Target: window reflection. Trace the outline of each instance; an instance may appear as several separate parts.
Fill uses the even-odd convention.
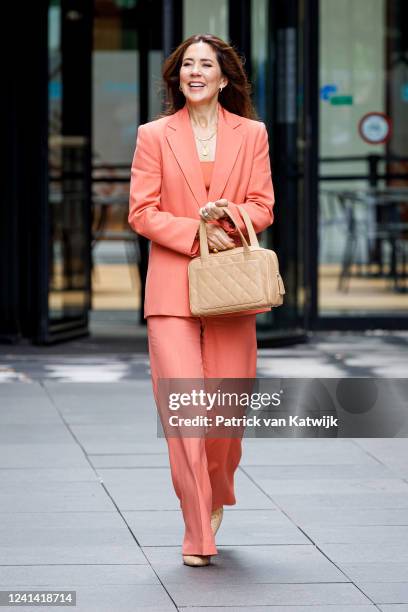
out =
[[[403,2],[378,0],[367,3],[361,0],[348,4],[347,12],[336,0],[320,0],[320,88],[319,249],[319,308],[322,315],[378,315],[403,314],[407,312],[408,236],[408,148],[406,112],[402,86],[407,74],[406,61],[406,42],[401,35]],[[374,133],[385,126],[379,114],[373,118],[370,137],[363,121],[372,112],[384,114],[394,126],[384,141],[376,144],[373,139]]]
[[[86,184],[85,177],[87,141],[83,136],[66,135],[63,123],[67,116],[67,110],[64,106],[64,94],[63,61],[61,49],[61,7],[59,2],[53,1],[49,7],[49,38],[48,43],[49,87],[48,91],[49,101],[49,147],[48,152],[49,174],[49,215],[50,223],[49,246],[50,255],[48,304],[50,322],[63,322],[83,316],[88,306],[88,290],[86,264],[86,254],[88,246],[84,222],[84,212],[86,201]]]

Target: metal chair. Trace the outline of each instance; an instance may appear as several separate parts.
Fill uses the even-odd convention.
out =
[[[348,291],[351,274],[351,265],[359,263],[357,257],[358,245],[362,244],[364,249],[368,246],[368,256],[367,267],[379,262],[380,269],[376,276],[384,276],[393,279],[393,289],[397,291],[406,290],[400,284],[400,279],[406,282],[406,257],[407,237],[405,233],[408,227],[408,223],[400,222],[401,214],[399,208],[402,200],[408,196],[408,190],[391,188],[381,189],[373,188],[366,190],[359,190],[338,192],[337,196],[347,221],[347,237],[343,255],[342,267],[338,282],[338,291]],[[388,275],[384,273],[382,256],[379,261],[374,261],[373,254],[379,249],[382,254],[383,243],[388,243],[390,250],[390,267]],[[381,221],[377,222],[376,216],[373,220],[373,210],[378,210],[381,206]],[[368,270],[363,274],[363,265],[360,261],[359,275],[369,276]],[[398,271],[401,266],[402,272]]]

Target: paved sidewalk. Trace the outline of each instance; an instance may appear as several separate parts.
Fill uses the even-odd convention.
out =
[[[217,539],[219,553],[208,568],[189,568],[181,564],[182,519],[177,499],[172,488],[165,441],[156,437],[156,411],[151,392],[147,355],[139,353],[64,354],[64,346],[28,354],[3,346],[0,362],[0,589],[77,590],[77,612],[183,611],[216,612],[220,610],[292,612],[408,612],[408,439],[243,439],[243,457],[236,478],[237,506],[227,507]],[[407,377],[408,333],[316,335],[309,344],[260,351],[258,376],[308,376],[331,377],[354,376]],[[61,610],[57,607],[25,607],[21,610]]]

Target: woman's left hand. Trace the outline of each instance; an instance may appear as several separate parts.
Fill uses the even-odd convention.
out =
[[[200,210],[200,216],[204,221],[215,220],[226,216],[225,212],[223,208],[228,206],[228,199],[220,199],[214,202],[209,202],[204,206]]]

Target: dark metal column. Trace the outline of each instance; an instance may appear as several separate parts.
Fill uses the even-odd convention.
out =
[[[304,0],[304,33],[303,54],[304,60],[303,71],[304,93],[304,114],[305,120],[304,131],[305,151],[304,174],[304,187],[305,193],[304,208],[304,233],[306,238],[303,252],[304,262],[305,288],[305,324],[307,329],[314,329],[318,315],[318,169],[319,117],[319,0]]]
[[[247,0],[229,0],[228,14],[229,36],[229,41],[235,48],[239,49],[239,53],[244,55],[245,59],[245,69],[249,78],[252,73],[251,50],[251,3]]]
[[[182,41],[182,18],[183,0],[163,0],[163,27],[162,31],[163,39],[163,52],[165,59]]]
[[[0,310],[0,340],[4,342],[16,342],[25,337],[31,339],[44,322],[41,306],[41,293],[39,289],[39,277],[42,263],[40,251],[43,207],[47,201],[47,68],[47,3],[28,3],[22,14],[20,5],[7,2],[3,8],[3,21],[7,23],[2,36],[5,79],[8,85],[0,99],[1,109],[3,160],[2,200],[1,213],[0,269],[1,273]],[[29,65],[26,55],[21,52],[21,44],[29,51]]]
[[[276,222],[273,228],[273,245],[280,257],[282,275],[286,285],[285,307],[276,311],[273,318],[278,328],[289,330],[304,327],[304,307],[298,298],[303,281],[301,275],[303,254],[302,250],[301,222],[302,188],[302,152],[299,148],[299,137],[303,120],[303,108],[300,97],[302,81],[299,46],[303,24],[300,19],[299,10],[299,0],[287,0],[283,2],[271,2],[270,28],[274,43],[273,80],[274,97],[273,122],[270,131],[271,138],[272,166],[275,195]]]

